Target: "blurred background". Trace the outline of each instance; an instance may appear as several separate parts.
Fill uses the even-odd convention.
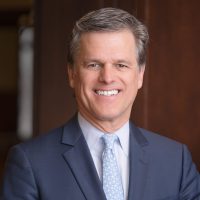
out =
[[[0,7],[0,181],[2,178],[4,165],[9,148],[15,144],[30,139],[64,123],[76,112],[76,106],[74,98],[67,81],[66,64],[66,44],[75,20],[90,10],[111,6],[124,9],[135,15],[147,25],[150,33],[150,40],[144,85],[136,100],[131,117],[135,124],[184,143],[189,147],[194,161],[200,170],[200,74],[199,60],[200,56],[200,14],[199,10],[200,0],[170,0],[166,1],[154,0],[59,0],[0,0]]]

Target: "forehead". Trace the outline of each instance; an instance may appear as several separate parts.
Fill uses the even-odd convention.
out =
[[[135,38],[133,34],[130,30],[126,29],[118,31],[102,32],[91,32],[83,33],[80,38],[79,45],[79,49],[80,49],[84,50],[93,48],[94,49],[108,48],[108,49],[115,48],[135,48]]]
[[[113,60],[125,60],[133,62],[135,62],[136,58],[136,49],[135,40],[134,36],[131,31],[127,30],[121,30],[123,31],[107,32],[93,32],[85,33],[81,36],[80,40],[80,44],[77,53],[75,57],[75,61],[92,60],[110,61]]]

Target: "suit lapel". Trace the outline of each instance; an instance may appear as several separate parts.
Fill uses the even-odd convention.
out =
[[[144,136],[142,135],[141,131],[132,124],[130,124],[130,166],[129,187],[128,200],[137,199],[143,199],[143,197],[146,185],[148,169],[148,162],[146,152],[146,147],[148,146],[148,142]]]
[[[87,144],[79,126],[77,119],[78,118],[74,118],[64,129],[62,142],[70,147],[63,155],[73,174],[84,195],[87,200],[106,200],[101,183],[100,181],[94,164],[90,153]]]

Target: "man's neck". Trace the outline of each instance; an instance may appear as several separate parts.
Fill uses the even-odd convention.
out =
[[[111,133],[109,134],[116,132],[118,130],[123,126],[130,120],[128,118],[128,120],[126,119],[118,121],[120,120],[105,120],[101,119],[97,120],[98,119],[92,119],[83,113],[79,112],[80,115],[92,125],[101,131],[105,133]]]

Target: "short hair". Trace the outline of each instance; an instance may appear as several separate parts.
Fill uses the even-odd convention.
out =
[[[146,62],[146,51],[149,38],[148,32],[146,26],[132,15],[129,13],[121,9],[115,8],[101,8],[101,9],[90,12],[85,15],[76,22],[74,27],[72,33],[68,46],[68,50],[67,59],[68,63],[72,65],[73,67],[74,61],[74,57],[78,50],[81,36],[83,33],[94,32],[113,32],[122,30],[126,29],[130,30],[133,34],[136,42],[137,56],[137,62],[139,66],[143,66]]]

